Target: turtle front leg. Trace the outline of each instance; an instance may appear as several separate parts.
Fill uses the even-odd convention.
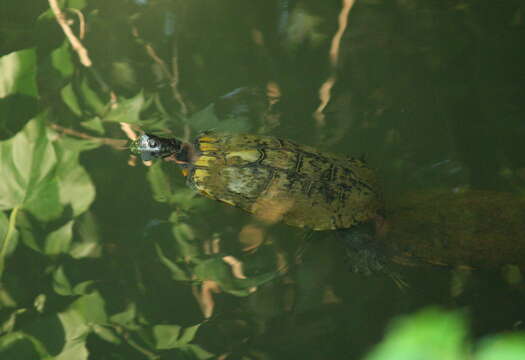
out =
[[[351,229],[339,230],[338,234],[343,240],[346,253],[346,259],[350,266],[352,272],[369,276],[375,274],[384,274],[390,277],[396,284],[400,288],[406,288],[408,285],[398,273],[389,268],[387,258],[384,250],[375,237],[377,225],[373,222],[368,222],[352,227]]]

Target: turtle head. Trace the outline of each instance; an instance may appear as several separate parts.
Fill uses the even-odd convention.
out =
[[[136,155],[140,155],[143,161],[152,160],[156,158],[163,158],[172,155],[176,155],[182,151],[183,147],[183,143],[175,138],[163,138],[146,133],[141,135],[135,140],[131,142],[130,147],[131,152]]]

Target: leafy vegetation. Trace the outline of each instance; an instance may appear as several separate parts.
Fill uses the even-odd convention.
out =
[[[447,359],[454,360],[473,359],[477,360],[500,359],[516,360],[522,358],[525,353],[525,334],[499,335],[484,339],[474,346],[468,343],[468,333],[463,314],[456,312],[448,312],[434,308],[429,308],[412,315],[397,319],[393,322],[384,340],[367,356],[365,360],[386,360]]]

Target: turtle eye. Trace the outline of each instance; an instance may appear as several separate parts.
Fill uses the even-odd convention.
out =
[[[157,140],[155,139],[149,139],[148,141],[148,145],[150,148],[154,148],[158,147],[159,144]]]

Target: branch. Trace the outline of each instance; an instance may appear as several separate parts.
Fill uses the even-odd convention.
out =
[[[180,92],[178,88],[179,74],[177,59],[176,47],[174,46],[173,50],[174,54],[172,58],[172,73],[169,69],[164,60],[159,57],[156,52],[152,45],[146,42],[140,38],[140,35],[137,27],[133,25],[132,32],[133,36],[138,39],[140,43],[142,43],[148,55],[152,58],[154,62],[158,64],[160,68],[163,73],[169,80],[170,86],[172,90],[173,96],[178,103],[180,107],[180,111],[183,116],[186,116],[188,112],[187,107]]]
[[[122,150],[126,145],[127,141],[125,140],[114,139],[106,138],[102,138],[89,135],[73,129],[63,127],[57,124],[52,123],[52,124],[48,125],[54,130],[61,133],[83,139],[99,142],[106,145],[110,146],[118,150]]]
[[[59,7],[56,0],[48,0],[51,8],[55,16],[57,21],[71,44],[73,48],[77,53],[79,57],[81,63],[86,67],[91,67],[92,65],[91,59],[89,57],[87,49],[84,47],[80,41],[75,35],[67,23],[66,18],[64,14]]]

